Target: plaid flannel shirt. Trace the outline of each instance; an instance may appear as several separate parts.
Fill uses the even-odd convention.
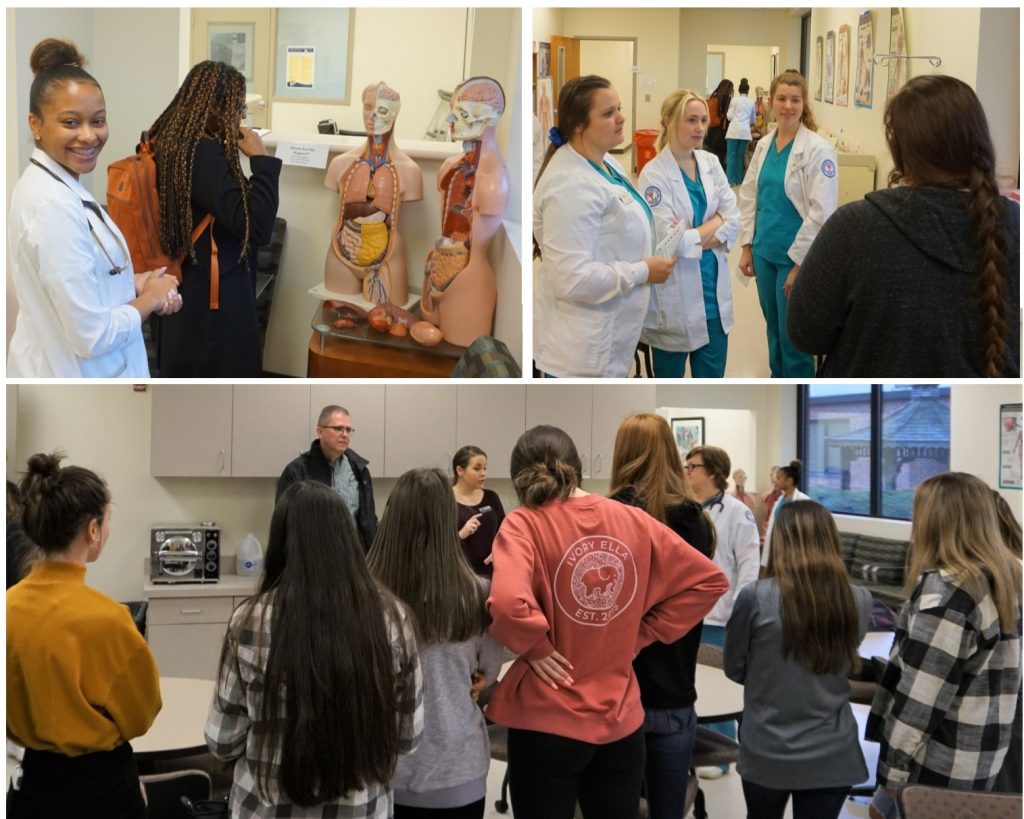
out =
[[[1003,763],[1009,743],[1021,675],[1021,630],[1020,611],[1013,634],[1001,634],[998,613],[991,593],[978,600],[954,576],[940,569],[923,573],[910,600],[900,613],[892,654],[875,696],[867,726],[867,738],[881,742],[877,783],[894,788],[912,783],[973,790],[989,790]]]
[[[246,618],[244,606],[235,611],[228,629],[228,649],[225,653],[205,732],[207,744],[217,758],[236,761],[230,799],[230,814],[237,819],[264,819],[321,817],[325,819],[388,819],[392,814],[392,793],[389,783],[371,784],[364,790],[353,792],[335,802],[306,809],[290,803],[277,789],[277,769],[281,752],[276,753],[269,779],[269,802],[260,798],[253,769],[257,756],[258,739],[265,726],[257,721],[262,707],[262,694],[269,650],[273,592],[256,602],[251,618]],[[386,620],[394,661],[399,708],[396,718],[399,722],[401,753],[410,753],[419,743],[423,729],[422,679],[413,625],[404,607],[398,603],[399,620],[387,615]]]

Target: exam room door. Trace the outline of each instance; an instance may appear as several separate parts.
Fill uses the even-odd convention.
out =
[[[259,95],[260,99],[248,103],[252,127],[270,128],[270,69],[273,58],[271,46],[271,10],[267,8],[194,8],[191,12],[190,53],[190,66],[208,59],[226,62],[238,68],[246,77],[246,88],[249,95]]]
[[[622,114],[625,116],[623,144],[611,152],[617,156],[623,155],[628,159],[633,149],[633,138],[635,118],[634,94],[635,74],[632,69],[635,64],[635,49],[636,43],[634,39],[593,38],[582,36],[578,38],[580,43],[580,75],[593,74],[607,78],[620,96]],[[628,171],[634,166],[631,162],[623,162]]]

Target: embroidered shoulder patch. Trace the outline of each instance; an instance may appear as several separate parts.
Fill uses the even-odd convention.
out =
[[[644,198],[651,207],[657,206],[662,201],[662,194],[659,188],[655,186],[648,186],[644,193]]]
[[[836,174],[836,165],[832,160],[827,159],[822,162],[821,169],[824,176],[828,178],[834,178]]]

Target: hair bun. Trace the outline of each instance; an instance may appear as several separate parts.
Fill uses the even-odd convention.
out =
[[[72,41],[52,38],[48,38],[39,42],[34,48],[30,57],[30,67],[33,73],[37,75],[44,71],[56,68],[65,65],[72,65],[80,68],[84,67],[86,60]]]
[[[29,457],[27,464],[28,470],[30,476],[45,479],[49,479],[57,476],[60,471],[60,462],[65,457],[63,453],[57,452],[52,453],[37,453]]]
[[[798,459],[793,459],[790,463],[790,467],[800,470],[802,466],[802,462]]]

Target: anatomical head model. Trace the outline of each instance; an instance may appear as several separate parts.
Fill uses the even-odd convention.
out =
[[[487,77],[473,77],[460,84],[453,92],[450,103],[450,113],[448,119],[453,140],[478,140],[488,126],[496,126],[505,106],[504,94],[499,82]]]
[[[368,85],[364,91],[362,97],[364,126],[368,134],[377,137],[390,133],[401,107],[400,97],[397,91],[382,82]]]

